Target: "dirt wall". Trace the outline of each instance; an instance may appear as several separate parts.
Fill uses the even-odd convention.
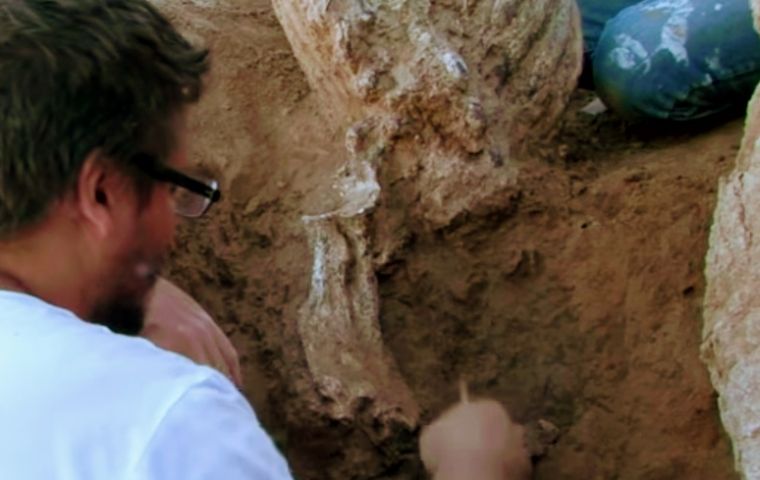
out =
[[[742,125],[735,123],[696,136],[631,134],[610,117],[587,118],[573,108],[564,119],[560,139],[523,162],[517,188],[498,207],[462,216],[440,229],[414,229],[390,221],[418,200],[386,170],[377,180],[392,187],[389,201],[371,217],[372,224],[401,234],[392,258],[383,258],[376,273],[379,333],[424,422],[454,400],[459,376],[470,379],[472,392],[498,398],[545,440],[536,444],[536,479],[734,479],[729,445],[720,426],[713,391],[699,357],[704,255],[718,176],[729,169],[737,150]],[[248,396],[301,479],[422,478],[416,458],[416,431],[404,425],[375,425],[371,410],[345,421],[326,414],[334,403],[314,387],[297,324],[312,285],[314,256],[302,218],[339,208],[343,203],[334,186],[336,174],[346,162],[345,136],[313,95],[268,1],[185,1],[162,4],[182,27],[210,45],[215,57],[209,93],[194,113],[194,159],[222,173],[225,200],[207,220],[185,225],[170,274],[210,308],[242,352]]]

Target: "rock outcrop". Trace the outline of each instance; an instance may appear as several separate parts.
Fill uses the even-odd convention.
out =
[[[702,355],[709,368],[712,381],[719,394],[719,404],[724,425],[733,442],[736,467],[745,479],[760,479],[760,359],[760,249],[760,211],[757,207],[760,203],[760,87],[749,106],[743,143],[733,172],[720,183],[718,204],[715,213],[706,265],[707,288],[704,309],[705,322]],[[752,0],[756,26],[760,31],[760,1]]]
[[[309,370],[318,391],[325,397],[330,417],[344,422],[357,418],[359,409],[370,412],[374,423],[389,426],[379,430],[393,432],[399,424],[412,432],[419,420],[416,403],[385,349],[378,321],[379,309],[375,272],[394,255],[411,228],[434,230],[444,228],[460,219],[508,208],[517,191],[518,161],[532,145],[545,140],[555,129],[557,119],[566,106],[581,65],[581,40],[577,8],[573,0],[445,1],[410,0],[351,2],[339,0],[273,0],[273,7],[313,90],[320,98],[323,111],[346,132],[348,162],[336,178],[343,205],[334,210],[304,218],[314,257],[311,292],[301,311],[298,326]],[[408,206],[390,213],[382,206],[401,202]]]
[[[377,138],[357,151],[356,156],[411,182],[420,199],[414,214],[435,227],[446,225],[454,218],[487,202],[514,182],[514,161],[529,144],[546,140],[567,103],[580,70],[582,46],[576,2],[568,0],[450,0],[446,1],[408,0],[351,2],[335,0],[272,0],[275,10],[312,88],[322,97],[322,105],[335,121],[363,137],[368,135]]]

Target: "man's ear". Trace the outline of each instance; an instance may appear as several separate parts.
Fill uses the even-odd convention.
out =
[[[117,201],[119,185],[115,170],[101,150],[94,150],[87,155],[75,184],[74,200],[77,212],[83,224],[101,238],[107,237],[114,227],[113,207]]]

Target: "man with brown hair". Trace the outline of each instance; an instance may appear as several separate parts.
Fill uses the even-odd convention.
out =
[[[185,143],[185,108],[200,96],[208,52],[191,46],[146,0],[0,0],[0,426],[0,478],[9,480],[162,479],[290,479],[286,463],[258,423],[252,409],[229,380],[218,373],[135,336],[142,331],[146,307],[160,318],[147,326],[160,338],[161,322],[173,321],[171,315],[200,315],[182,293],[158,277],[164,257],[172,243],[177,216],[198,217],[220,198],[217,182],[200,180],[184,172],[188,165]],[[217,338],[207,342],[201,356],[236,380],[236,363],[221,332],[210,330]]]

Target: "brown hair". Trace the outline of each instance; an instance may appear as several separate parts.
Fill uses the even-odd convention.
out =
[[[114,162],[137,175],[130,165],[131,158],[138,153],[145,152],[164,159],[174,147],[171,119],[186,104],[196,101],[202,93],[202,75],[208,70],[208,51],[192,46],[147,0],[0,0],[0,236],[6,236],[43,217],[53,201],[64,194],[74,184],[86,156],[97,148]]]

